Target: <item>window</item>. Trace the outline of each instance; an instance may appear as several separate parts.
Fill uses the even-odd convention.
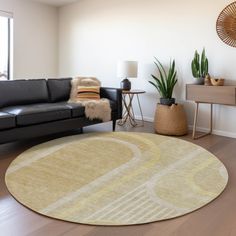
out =
[[[12,51],[13,39],[12,41],[13,29],[13,21],[12,16],[11,14],[6,12],[0,11],[0,79],[8,79],[8,80],[12,78],[12,55],[13,55]]]

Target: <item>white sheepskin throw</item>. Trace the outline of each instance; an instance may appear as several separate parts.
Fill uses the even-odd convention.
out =
[[[103,122],[107,122],[111,120],[111,112],[110,103],[108,99],[101,99],[99,100],[84,101],[80,103],[84,106],[85,106],[85,116],[91,120],[95,119],[99,119],[103,121]]]
[[[90,120],[99,119],[103,121],[104,122],[110,121],[111,119],[111,110],[110,103],[108,99],[103,98],[99,100],[79,100],[77,96],[78,92],[78,86],[89,86],[87,87],[94,86],[101,86],[101,82],[96,78],[92,77],[78,77],[71,80],[71,89],[70,98],[68,102],[69,103],[78,103],[85,107],[85,113],[86,117],[90,119]]]

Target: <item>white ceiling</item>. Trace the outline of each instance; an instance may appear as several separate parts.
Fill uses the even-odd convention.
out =
[[[32,0],[35,1],[51,5],[56,6],[61,6],[69,4],[78,1],[76,0]]]

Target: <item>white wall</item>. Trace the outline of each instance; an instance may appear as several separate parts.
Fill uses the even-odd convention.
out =
[[[58,12],[57,8],[26,0],[0,0],[0,10],[11,12],[13,12],[14,18],[14,67],[13,71],[15,79],[24,78],[40,78],[57,76],[58,52]]]
[[[205,45],[210,64],[210,73],[215,76],[227,78],[228,82],[236,84],[236,49],[228,46],[221,42],[216,33],[215,26],[218,15],[221,11],[232,0],[217,0],[213,1],[197,0],[193,1],[185,0],[102,0],[81,0],[77,3],[60,8],[59,13],[59,76],[93,75],[98,77],[105,86],[119,86],[119,81],[116,77],[116,66],[118,60],[138,60],[140,65],[139,78],[133,81],[133,87],[147,90],[147,94],[141,97],[144,114],[147,119],[153,119],[158,96],[155,90],[148,82],[151,73],[156,73],[153,64],[153,56],[157,57],[167,66],[171,57],[176,59],[179,81],[175,91],[175,95],[179,101],[185,100],[185,83],[192,83],[192,78],[190,65],[195,49],[201,50]],[[217,106],[215,112],[215,123],[214,128],[216,133],[236,137],[236,108]],[[199,127],[207,127],[207,107],[202,107]],[[189,124],[192,124],[193,114],[193,103],[186,103]]]

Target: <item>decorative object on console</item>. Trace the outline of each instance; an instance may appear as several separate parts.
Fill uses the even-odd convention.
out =
[[[179,139],[147,133],[125,132],[110,132],[108,133],[101,133],[70,136],[50,141],[33,147],[19,155],[10,165],[6,172],[5,180],[8,190],[20,203],[36,212],[49,217],[71,222],[96,225],[128,225],[148,223],[178,217],[199,209],[212,201],[221,194],[227,184],[228,178],[227,168],[211,153],[199,146]]]
[[[209,86],[224,86],[225,79],[219,79],[211,77],[209,74],[207,74],[204,81],[204,85]]]
[[[211,82],[213,86],[224,86],[224,84],[225,80],[223,79],[221,79],[211,78]]]
[[[205,77],[207,76],[208,72],[208,60],[205,53],[205,48],[204,48],[201,55],[201,59],[197,49],[195,52],[194,57],[191,64],[192,74],[195,80],[194,79],[194,84],[200,84],[198,85],[204,84]]]
[[[217,33],[220,39],[229,46],[236,47],[236,6],[236,2],[234,2],[230,4],[223,9],[218,18],[216,23],[216,27]]]
[[[71,82],[71,91],[70,98],[68,102],[69,103],[77,103],[83,105],[85,108],[85,116],[91,120],[97,119],[101,119],[104,122],[111,120],[111,109],[109,100],[104,98],[102,99],[98,99],[99,96],[98,91],[100,88],[101,83],[97,78],[89,77],[80,77],[73,79]],[[81,93],[83,94],[85,95],[81,95]]]
[[[211,76],[208,74],[207,74],[204,81],[204,85],[208,86],[212,86],[211,80]]]
[[[137,78],[138,70],[138,62],[136,61],[122,61],[118,63],[117,70],[117,77],[119,78],[123,78],[123,81],[121,83],[121,87],[123,90],[127,90],[127,91],[131,90],[131,83],[128,78]]]
[[[173,60],[170,61],[170,66],[167,73],[164,68],[164,67],[159,60],[155,57],[155,61],[154,62],[157,68],[159,73],[159,77],[155,76],[156,75],[151,75],[154,80],[154,83],[153,81],[149,81],[149,83],[153,85],[157,90],[161,96],[160,101],[161,104],[166,105],[171,105],[175,103],[175,98],[172,97],[173,91],[175,86],[177,82],[177,77],[176,79],[177,73],[177,72],[175,68],[175,60],[171,61]]]

